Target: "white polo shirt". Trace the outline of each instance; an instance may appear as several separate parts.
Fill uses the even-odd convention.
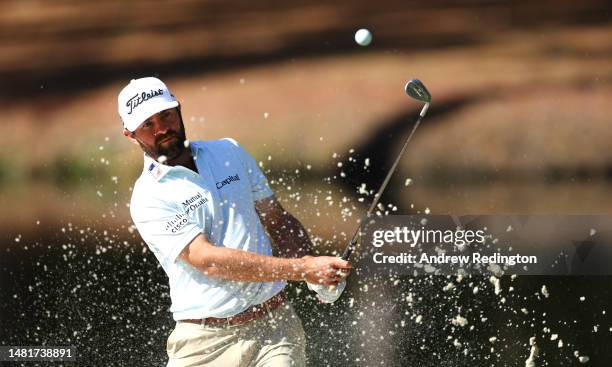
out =
[[[242,282],[209,277],[177,257],[187,244],[201,232],[216,246],[238,249],[263,255],[272,255],[271,246],[254,206],[254,202],[269,197],[273,194],[264,175],[252,157],[232,139],[192,142],[190,148],[199,173],[181,166],[165,166],[145,155],[143,172],[135,183],[130,206],[132,218],[141,236],[155,255],[170,279],[171,311],[175,320],[233,316],[254,305],[261,304],[282,290],[286,282]]]

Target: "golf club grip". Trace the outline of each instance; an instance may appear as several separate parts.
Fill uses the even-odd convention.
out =
[[[350,241],[348,245],[346,247],[341,257],[343,260],[348,261],[350,258],[356,246],[357,241],[355,237],[354,239]]]

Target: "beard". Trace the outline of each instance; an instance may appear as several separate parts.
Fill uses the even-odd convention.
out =
[[[139,140],[137,140],[139,144],[145,153],[152,158],[159,162],[159,156],[165,156],[167,160],[163,163],[167,163],[181,156],[186,149],[185,144],[186,136],[182,118],[179,111],[180,125],[179,131],[169,130],[163,135],[157,137],[154,146],[146,145]]]

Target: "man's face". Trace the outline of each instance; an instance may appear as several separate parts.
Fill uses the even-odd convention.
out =
[[[146,120],[135,130],[131,136],[137,141],[147,155],[156,160],[161,156],[165,156],[169,162],[181,155],[185,149],[184,143],[186,139],[183,122],[178,108],[171,108],[160,112],[150,117]]]

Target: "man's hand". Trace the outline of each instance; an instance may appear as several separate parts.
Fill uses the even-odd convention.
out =
[[[319,256],[321,257],[304,256],[300,259],[302,262],[301,270],[303,271],[304,280],[310,283],[330,286],[335,285],[344,280],[349,274],[351,267],[350,263],[338,257]]]

